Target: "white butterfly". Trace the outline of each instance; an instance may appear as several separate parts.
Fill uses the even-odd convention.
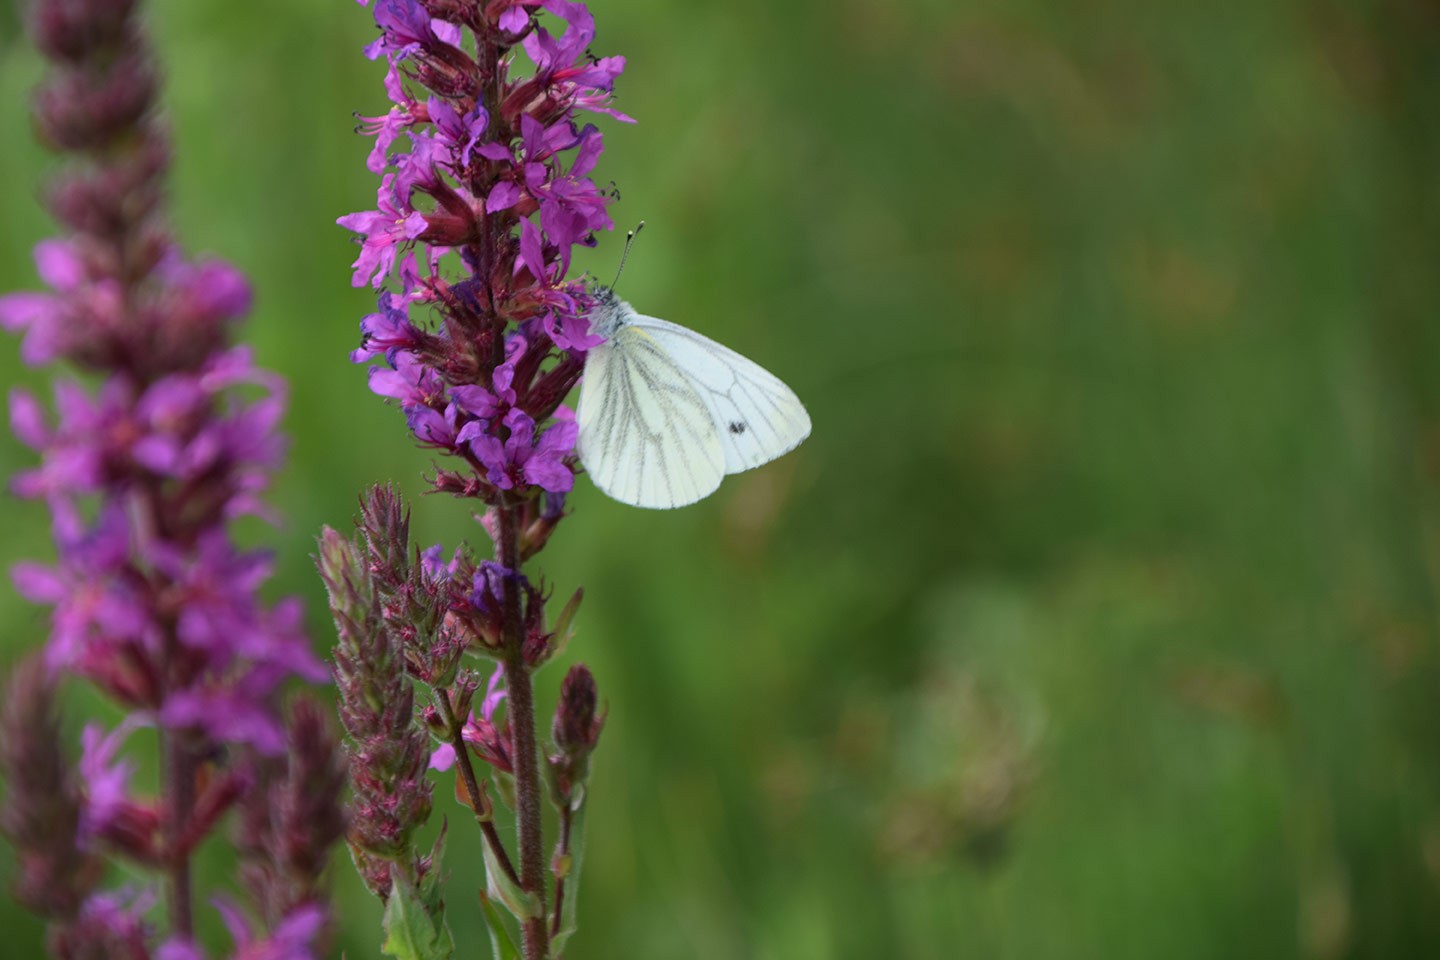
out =
[[[587,353],[577,413],[579,457],[596,486],[616,500],[639,507],[665,509],[696,503],[716,490],[724,476],[757,467],[790,452],[809,435],[812,423],[803,405],[788,386],[754,362],[696,332],[667,321],[638,314],[607,287],[597,286],[590,319],[593,332],[607,340]]]

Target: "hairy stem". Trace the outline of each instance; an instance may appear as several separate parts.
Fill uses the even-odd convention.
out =
[[[451,742],[454,749],[462,778],[484,838],[501,868],[512,882],[520,882],[503,841],[495,827],[493,817],[493,807],[483,785],[476,776],[469,753],[463,739],[463,725],[457,718],[447,690],[438,687],[436,693],[446,722],[450,730]]]
[[[507,710],[511,729],[516,798],[520,886],[536,898],[540,915],[526,920],[522,926],[524,960],[544,960],[548,950],[542,826],[542,787],[539,774],[532,678],[524,659],[524,632],[520,611],[520,587],[512,581],[504,594],[503,658],[508,694]],[[483,102],[492,119],[484,137],[495,139],[501,94],[500,51],[495,36],[483,33],[476,38]],[[496,544],[496,560],[517,578],[520,570],[517,507],[502,501],[496,505],[498,533]],[[488,285],[493,281],[500,221],[496,218],[485,219],[478,252],[479,277]],[[492,340],[492,362],[497,366],[504,360],[503,320],[492,316],[497,335]],[[492,290],[489,300],[492,310],[496,299]]]
[[[548,933],[544,919],[546,894],[544,872],[541,784],[539,774],[532,678],[524,659],[519,584],[512,581],[507,588],[504,599],[505,611],[504,661],[508,694],[508,707],[513,743],[521,886],[538,899],[541,915],[524,923],[524,947],[526,960],[541,960],[548,949]],[[519,574],[518,519],[515,507],[502,503],[498,509],[497,560],[508,570]]]
[[[193,762],[182,733],[162,733],[162,749],[164,761],[164,784],[168,871],[167,894],[172,936],[193,939],[193,913],[190,853],[188,846],[188,826],[194,802],[194,771]]]
[[[571,831],[573,819],[573,810],[568,802],[559,809],[559,836],[557,842],[556,859],[563,862],[570,854]],[[555,885],[555,895],[551,937],[557,936],[561,929],[565,890],[565,878],[563,873],[557,871]]]

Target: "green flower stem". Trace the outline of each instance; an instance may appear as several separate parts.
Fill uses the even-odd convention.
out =
[[[518,885],[520,881],[504,843],[494,825],[493,808],[484,785],[476,776],[468,750],[463,738],[463,725],[456,715],[447,689],[436,688],[435,692],[448,728],[462,778],[478,823],[495,860],[511,882]]]
[[[544,960],[548,950],[548,930],[545,921],[545,887],[542,824],[542,787],[539,775],[534,700],[531,675],[523,653],[524,632],[520,612],[520,591],[516,585],[505,591],[503,655],[508,696],[507,706],[512,734],[521,886],[538,900],[540,915],[523,920],[523,945],[525,960]],[[498,507],[497,561],[508,570],[519,573],[518,524],[516,506],[502,502]]]

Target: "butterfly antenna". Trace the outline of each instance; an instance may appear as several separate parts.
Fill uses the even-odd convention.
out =
[[[624,267],[633,242],[645,225],[645,221],[641,220],[634,229],[627,232],[625,245],[623,249],[620,263],[614,280],[610,286],[612,292],[617,284]]]

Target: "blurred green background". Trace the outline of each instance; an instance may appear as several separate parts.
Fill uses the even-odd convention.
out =
[[[695,327],[757,359],[791,382],[814,416],[815,434],[799,451],[679,513],[642,512],[608,501],[582,480],[569,519],[538,564],[561,596],[584,584],[581,631],[568,656],[592,665],[611,710],[592,787],[593,823],[574,958],[1320,958],[1440,956],[1440,326],[1440,12],[1432,2],[902,2],[596,2],[600,51],[630,58],[618,101],[640,124],[610,123],[598,180],[620,185],[617,224],[649,221],[623,283],[636,307]],[[348,288],[352,248],[333,218],[371,205],[375,185],[350,113],[383,113],[382,70],[358,54],[373,33],[369,14],[348,0],[153,1],[149,12],[169,77],[166,98],[176,133],[175,218],[187,246],[233,259],[255,280],[259,306],[243,337],[293,383],[293,453],[276,491],[285,527],[243,532],[278,549],[280,591],[305,595],[317,647],[331,634],[308,554],[320,525],[347,526],[360,488],[392,478],[418,497],[428,462],[346,359],[372,295]],[[25,102],[41,68],[4,7],[0,48],[0,290],[34,286],[28,248],[50,232],[36,186],[54,162],[31,143]],[[478,837],[452,814],[450,918],[465,958],[487,955],[477,910]],[[378,957],[378,912],[341,854],[335,870],[345,955]],[[41,508],[5,498],[0,561],[51,556]],[[44,618],[0,588],[0,643],[6,663],[41,641]],[[415,504],[419,540],[452,542],[468,521],[464,504],[429,497]],[[37,956],[40,926],[5,900],[3,956]],[[620,250],[612,236],[580,264],[608,277]],[[5,381],[33,382],[11,340],[0,354]],[[4,474],[31,462],[8,434],[0,443]],[[564,666],[539,678],[549,704]]]

